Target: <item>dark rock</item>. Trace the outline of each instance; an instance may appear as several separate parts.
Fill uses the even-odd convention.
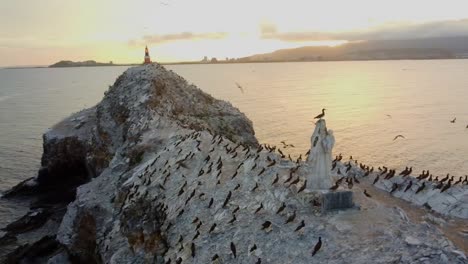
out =
[[[10,233],[7,233],[1,237],[0,240],[0,246],[11,244],[15,242],[16,240],[17,242],[17,240],[16,236]]]
[[[32,244],[26,244],[18,247],[12,252],[7,255],[5,263],[7,264],[20,263],[30,264],[37,263],[44,263],[48,258],[48,256],[60,250],[63,250],[63,247],[56,241],[55,236],[46,236]]]
[[[2,230],[15,234],[20,234],[37,228],[42,226],[48,219],[51,214],[50,210],[39,210],[37,211],[31,211],[19,219],[9,224],[4,228]]]

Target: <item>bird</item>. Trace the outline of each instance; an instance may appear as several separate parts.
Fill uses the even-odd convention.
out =
[[[262,230],[269,229],[271,227],[272,223],[269,221],[265,221],[262,225]]]
[[[366,188],[364,191],[364,195],[367,197],[371,198],[372,196],[368,193],[367,192]]]
[[[236,258],[236,248],[234,243],[232,241],[230,245],[230,246],[232,254],[233,254],[234,258]]]
[[[454,123],[456,122],[456,116],[454,119],[449,122]]]
[[[184,213],[184,209],[183,209],[178,213],[177,217],[179,217]]]
[[[284,141],[279,142],[283,144],[283,148],[294,147],[296,147],[292,144],[288,144]],[[279,148],[278,150],[280,151]]]
[[[216,254],[212,257],[212,261],[215,261],[219,259],[219,258],[218,254]]]
[[[270,167],[276,164],[276,160],[274,160],[266,167]]]
[[[230,198],[231,198],[232,193],[230,190],[223,204],[222,208],[226,208],[225,207],[228,203]]]
[[[193,259],[195,256],[195,245],[192,241],[191,246],[191,253]]]
[[[405,139],[406,138],[402,135],[400,134],[396,136],[395,136],[393,140],[394,141],[399,138],[401,138]]]
[[[233,215],[233,218],[227,223],[231,224],[237,220],[235,215]]]
[[[316,244],[313,250],[312,255],[312,256],[316,255],[316,254],[320,249],[322,245],[322,241],[320,236],[319,239],[319,240]]]
[[[290,183],[290,185],[292,185],[297,184],[300,180],[300,179],[298,176],[295,180]]]
[[[292,178],[292,171],[289,176],[284,182],[284,183],[288,183]]]
[[[256,210],[254,213],[255,214],[261,210],[262,208],[263,210],[263,203],[261,203],[261,204]]]
[[[300,230],[304,227],[305,227],[305,224],[303,219],[300,224],[295,230],[295,232],[299,231]]]
[[[235,210],[234,208],[234,211],[231,213],[234,214],[240,210],[240,208],[238,205]]]
[[[392,116],[388,114],[386,114],[387,117],[392,118]]]
[[[394,183],[393,183],[390,193],[392,193],[398,188],[398,184]]]
[[[327,109],[323,108],[322,111],[322,113],[316,116],[314,119],[320,119],[324,117],[325,115],[325,110]]]
[[[257,176],[259,176],[265,172],[265,168],[263,168],[259,173]]]
[[[261,264],[261,258],[258,258],[256,263],[254,264]]]
[[[278,182],[279,179],[279,175],[277,173],[276,176],[272,183],[272,185],[273,185]]]
[[[375,184],[375,182],[376,184],[379,179],[379,176],[376,176],[376,177],[373,182],[374,186]]]
[[[339,185],[336,181],[335,185],[333,185],[333,186],[329,188],[329,190],[334,191],[338,189]]]
[[[445,191],[449,188],[451,187],[451,181],[450,181],[441,189],[440,193],[441,191],[441,193]]]
[[[238,88],[239,88],[242,93],[244,93],[244,89],[243,88],[239,83],[235,82],[235,83],[237,87]]]
[[[257,249],[257,245],[255,244],[250,248],[249,252],[252,252],[256,250]]]
[[[281,213],[286,207],[285,203],[283,202],[281,206],[279,208],[276,213],[277,214]]]
[[[212,233],[210,232],[214,231],[215,227],[216,229],[217,224],[215,222],[211,227],[208,233]]]
[[[413,183],[411,180],[410,182],[407,186],[404,191],[405,192],[409,189],[410,189]]]
[[[258,187],[258,183],[256,183],[255,186],[251,191],[253,192],[258,189],[259,185]]]
[[[304,181],[303,185],[299,188],[297,193],[299,193],[305,190],[307,184],[307,180],[304,180]]]
[[[215,199],[211,198],[209,203],[208,208],[211,208],[212,204],[213,204],[214,200]]]

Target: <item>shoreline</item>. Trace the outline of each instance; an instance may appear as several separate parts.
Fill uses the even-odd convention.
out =
[[[464,60],[468,59],[468,58],[463,57],[459,58],[416,58],[388,59],[373,59],[351,60],[310,60],[306,61],[300,60],[290,60],[282,61],[284,60],[274,61],[253,61],[231,62],[225,62],[221,61],[213,63],[209,62],[161,62],[163,63],[156,62],[152,62],[162,65],[197,65],[236,64],[241,64],[274,63],[298,63],[321,62],[350,62],[373,61],[418,61],[453,60]],[[140,66],[144,64],[130,64],[97,65],[85,66],[73,66],[61,67],[39,66],[21,66],[1,67],[0,70],[13,69],[40,69],[47,68],[51,69],[60,68],[71,68],[104,67],[135,66]]]

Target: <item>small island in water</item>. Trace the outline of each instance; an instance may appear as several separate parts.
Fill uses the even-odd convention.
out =
[[[80,62],[76,62],[67,60],[63,60],[49,66],[50,68],[67,67],[85,67],[104,66],[118,66],[111,61],[108,63],[97,62],[93,60],[89,60]]]

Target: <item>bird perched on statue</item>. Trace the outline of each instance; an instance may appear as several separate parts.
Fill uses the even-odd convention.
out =
[[[322,113],[316,116],[314,119],[322,119],[325,115],[325,110],[327,109],[323,108],[322,111]]]

